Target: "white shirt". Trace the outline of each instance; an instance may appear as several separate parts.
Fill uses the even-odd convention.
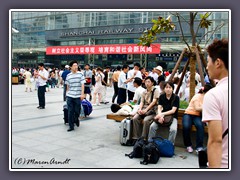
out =
[[[48,79],[49,74],[47,70],[44,68],[44,69],[39,71],[39,75],[40,75],[45,77],[47,79],[45,80],[43,79],[39,76],[38,77],[39,86],[45,86]]]
[[[134,100],[132,101],[137,100],[137,104],[140,104],[141,100],[140,102],[140,99],[145,89],[141,86],[137,87],[139,88],[136,88],[133,99]]]
[[[185,88],[184,96],[185,94],[184,100],[188,102],[189,102],[190,88],[191,87],[189,87]],[[200,91],[199,90],[196,86],[195,90],[195,94],[196,94]]]
[[[119,88],[127,89],[127,84],[123,82],[126,82],[126,74],[122,71],[121,70],[118,80],[118,88]]]
[[[158,82],[158,77],[159,77],[157,73],[150,72],[149,75],[150,76],[154,78],[155,82]]]
[[[128,76],[128,78],[132,78],[134,75],[134,72],[137,71],[136,75],[135,76],[136,77],[140,77],[138,78],[142,79],[142,76],[140,71],[139,70],[135,70],[133,69],[129,71],[128,72],[127,78]],[[130,81],[132,82],[128,82],[127,87],[128,90],[132,92],[135,92],[136,88],[134,87],[133,82],[135,80]]]

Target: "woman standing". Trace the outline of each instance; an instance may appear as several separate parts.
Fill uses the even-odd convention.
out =
[[[183,131],[183,137],[184,145],[186,146],[186,150],[190,153],[194,152],[193,151],[192,144],[190,136],[191,128],[193,124],[195,126],[197,130],[196,139],[196,152],[201,151],[199,150],[203,149],[204,129],[204,124],[202,121],[202,107],[204,95],[212,88],[212,85],[210,84],[205,84],[205,86],[201,89],[200,89],[198,93],[194,95],[185,111],[185,112],[182,119]]]
[[[95,81],[96,81],[94,89],[93,99],[93,103],[92,105],[100,105],[100,103],[102,99],[102,94],[103,88],[102,81],[104,77],[103,71],[102,68],[98,67],[96,71],[97,71],[95,77]],[[96,104],[96,98],[98,94],[98,103]]]
[[[26,93],[29,87],[29,91],[32,92],[32,88],[31,90],[32,86],[32,84],[31,79],[32,75],[27,67],[26,72],[24,72],[23,76],[25,79],[25,83],[26,89],[25,91]]]

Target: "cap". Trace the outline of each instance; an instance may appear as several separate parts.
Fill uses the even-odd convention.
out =
[[[154,69],[156,70],[160,70],[159,71],[163,72],[163,70],[161,66],[158,66]]]
[[[65,68],[69,68],[69,65],[65,65]]]

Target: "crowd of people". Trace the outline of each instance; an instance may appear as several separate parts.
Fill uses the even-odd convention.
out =
[[[196,151],[203,149],[204,127],[204,123],[208,123],[209,135],[208,145],[209,157],[209,167],[226,167],[228,162],[228,143],[227,138],[221,139],[223,133],[228,127],[228,41],[224,40],[215,40],[208,48],[208,61],[207,68],[209,76],[205,75],[205,81],[206,85],[202,87],[200,76],[196,71],[195,78],[195,94],[191,100],[189,99],[190,83],[190,71],[185,74],[179,93],[175,91],[181,76],[181,70],[177,72],[171,81],[168,80],[172,72],[169,70],[165,70],[160,66],[154,67],[151,72],[146,72],[145,68],[141,67],[139,63],[135,63],[133,69],[130,70],[128,65],[119,66],[114,70],[107,66],[104,69],[100,67],[91,70],[90,64],[86,64],[84,69],[80,69],[77,61],[73,61],[63,69],[45,69],[42,63],[38,64],[38,69],[19,69],[25,78],[26,92],[28,89],[32,91],[31,83],[33,78],[36,82],[35,90],[38,90],[39,105],[39,109],[45,109],[45,96],[46,88],[63,88],[63,101],[67,101],[69,112],[69,127],[68,131],[74,130],[74,123],[80,112],[79,102],[84,98],[89,99],[93,106],[97,106],[109,103],[106,98],[107,87],[114,87],[114,93],[111,99],[112,103],[121,105],[127,102],[137,107],[136,113],[133,114],[133,138],[135,141],[142,136],[146,141],[155,136],[163,123],[166,116],[173,115],[173,120],[169,127],[169,135],[168,139],[174,144],[177,132],[177,123],[179,104],[181,100],[189,102],[188,106],[183,117],[183,134],[184,144],[189,153],[193,152],[192,143],[190,137],[191,126],[195,125],[197,129],[196,147]],[[217,85],[214,89],[208,79],[215,80]],[[13,72],[18,71],[14,67]]]

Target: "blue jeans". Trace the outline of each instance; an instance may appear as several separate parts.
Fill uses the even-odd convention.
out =
[[[202,118],[203,117],[199,116],[192,115],[186,114],[185,113],[182,119],[183,131],[183,138],[185,147],[192,146],[192,144],[190,136],[191,129],[193,124],[194,124],[197,130],[196,135],[196,149],[202,147],[203,147],[204,131],[204,123],[202,122]]]
[[[70,129],[74,129],[74,123],[78,121],[78,118],[80,114],[80,108],[81,108],[80,104],[81,102],[80,97],[78,98],[67,97],[66,100],[67,100],[68,114],[68,121]]]

